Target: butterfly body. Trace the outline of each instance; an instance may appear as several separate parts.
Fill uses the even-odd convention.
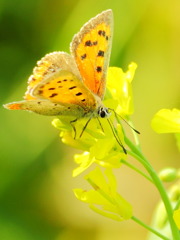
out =
[[[74,37],[70,46],[70,54],[63,52],[55,52],[48,54],[39,61],[28,81],[28,87],[24,97],[24,101],[15,102],[4,105],[7,108],[11,110],[28,110],[39,114],[55,116],[56,115],[71,116],[77,119],[87,117],[97,117],[99,116],[103,118],[109,116],[108,108],[105,107],[102,102],[105,92],[107,68],[108,68],[112,39],[112,30],[113,18],[111,10],[106,10],[88,21]]]

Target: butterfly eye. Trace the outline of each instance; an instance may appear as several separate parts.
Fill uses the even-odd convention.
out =
[[[102,118],[108,117],[110,113],[109,114],[108,108],[103,107],[105,108],[101,107],[98,112],[98,115]]]
[[[101,111],[100,114],[101,118],[104,118],[106,116],[106,112],[105,111]]]

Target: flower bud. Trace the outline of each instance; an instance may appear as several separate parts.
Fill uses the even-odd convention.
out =
[[[177,170],[174,168],[166,168],[162,170],[161,170],[159,174],[159,178],[164,182],[170,182],[176,179],[177,177]]]

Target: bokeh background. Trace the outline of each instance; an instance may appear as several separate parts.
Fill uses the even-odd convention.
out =
[[[110,65],[121,67],[125,70],[131,61],[135,61],[138,66],[133,85],[135,112],[132,118],[136,127],[141,133],[140,139],[143,151],[157,171],[166,166],[179,167],[179,154],[175,145],[175,140],[172,134],[160,135],[153,132],[150,126],[151,117],[161,108],[167,108],[180,107],[180,0],[154,0],[93,0],[89,1],[81,0],[0,0],[0,137],[0,239],[7,240],[66,240],[73,239],[114,240],[118,239],[125,240],[142,240],[146,239],[147,232],[131,220],[119,223],[99,216],[90,210],[87,205],[77,200],[73,195],[72,188],[85,187],[82,176],[73,179],[71,174],[74,167],[73,156],[75,151],[61,144],[58,131],[51,126],[52,117],[47,117],[20,111],[10,111],[3,109],[2,104],[7,102],[21,100],[27,85],[27,80],[36,62],[47,53],[55,51],[69,51],[69,45],[73,36],[85,22],[107,8],[113,9],[115,23],[113,45]],[[116,171],[119,191],[134,207],[134,215],[147,223],[150,223],[153,210],[159,199],[159,195],[152,185],[147,182],[127,167],[123,167]]]

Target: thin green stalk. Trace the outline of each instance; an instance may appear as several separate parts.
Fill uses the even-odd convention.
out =
[[[175,208],[174,206],[174,210],[175,210],[179,209],[180,205],[180,198],[177,202]]]
[[[173,219],[173,210],[167,194],[165,189],[161,181],[157,175],[154,169],[140,151],[140,150],[136,148],[136,147],[129,139],[125,137],[126,144],[127,144],[132,151],[133,152],[129,151],[130,154],[143,164],[143,165],[149,173],[153,181],[159,192],[163,202],[166,209],[167,215],[169,220],[170,228],[171,226],[172,235],[174,240],[180,240],[180,236],[179,231],[177,228]]]
[[[128,124],[132,127],[132,132],[134,137],[135,143],[136,146],[140,149],[141,149],[140,142],[138,136],[138,135],[133,129],[135,129],[132,121],[129,119],[128,122]]]
[[[154,183],[151,178],[137,168],[133,166],[133,165],[126,161],[122,159],[121,162],[122,163],[135,171],[144,177],[149,181],[152,183]]]
[[[147,225],[143,222],[134,216],[132,216],[131,219],[137,223],[150,231],[159,237],[164,240],[171,240],[154,229]]]

